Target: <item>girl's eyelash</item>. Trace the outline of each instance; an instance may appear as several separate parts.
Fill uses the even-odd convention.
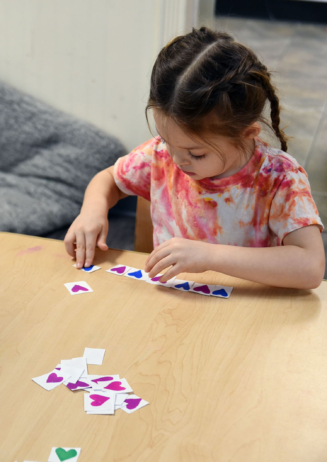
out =
[[[190,157],[192,157],[194,159],[201,159],[205,157],[205,154],[197,156],[195,156],[189,152]]]

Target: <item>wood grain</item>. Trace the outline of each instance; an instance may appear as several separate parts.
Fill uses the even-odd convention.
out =
[[[104,271],[118,262],[142,268],[147,254],[111,250],[97,253],[95,263],[104,269],[90,274],[78,271],[65,253],[63,242],[4,233],[0,233],[1,257],[0,263],[1,367],[0,396],[0,461],[47,460],[52,446],[82,447],[80,462],[116,461],[149,462],[185,461],[254,462],[324,462],[327,458],[327,283],[312,291],[304,291],[273,288],[210,272],[190,276],[198,282],[218,283],[235,286],[231,297],[227,300],[180,292],[109,274]],[[83,392],[72,393],[62,385],[49,393],[34,383],[31,378],[48,372],[61,360],[83,355],[85,346],[106,349],[103,366],[89,366],[89,373],[118,373],[129,381],[135,393],[149,401],[150,405],[130,415],[118,410],[115,416],[87,416],[83,409]],[[71,297],[63,283],[86,280],[95,292]]]

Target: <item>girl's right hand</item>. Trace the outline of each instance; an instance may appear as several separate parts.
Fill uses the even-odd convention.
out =
[[[83,212],[74,220],[67,233],[64,240],[67,253],[75,258],[77,268],[88,267],[92,264],[96,245],[102,250],[107,250],[106,239],[108,232],[109,225],[107,217],[102,214],[104,213],[97,213],[93,211],[91,212]]]

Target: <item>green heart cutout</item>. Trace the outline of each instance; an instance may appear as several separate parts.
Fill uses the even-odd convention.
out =
[[[64,461],[72,458],[76,456],[77,456],[77,451],[74,449],[67,451],[62,448],[57,448],[55,451],[60,461]]]

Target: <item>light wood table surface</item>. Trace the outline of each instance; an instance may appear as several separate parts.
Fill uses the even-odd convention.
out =
[[[184,462],[323,462],[327,461],[327,281],[313,291],[274,288],[210,272],[188,276],[198,282],[232,285],[234,289],[229,299],[220,299],[156,286],[106,273],[105,270],[119,263],[142,268],[147,256],[136,252],[110,250],[97,253],[95,261],[103,269],[90,274],[76,270],[65,252],[63,242],[0,232],[1,257],[0,262],[1,365],[0,395],[0,462],[47,461],[52,447],[82,447],[79,462],[121,461]],[[86,415],[83,404],[83,392],[72,392],[62,385],[49,393],[30,379],[49,372],[62,360],[82,356],[85,347],[106,348],[103,366],[88,366],[91,374],[119,374],[127,379],[135,393],[151,403],[131,415],[118,410],[114,416]],[[95,292],[72,297],[63,284],[81,280],[87,281]]]

